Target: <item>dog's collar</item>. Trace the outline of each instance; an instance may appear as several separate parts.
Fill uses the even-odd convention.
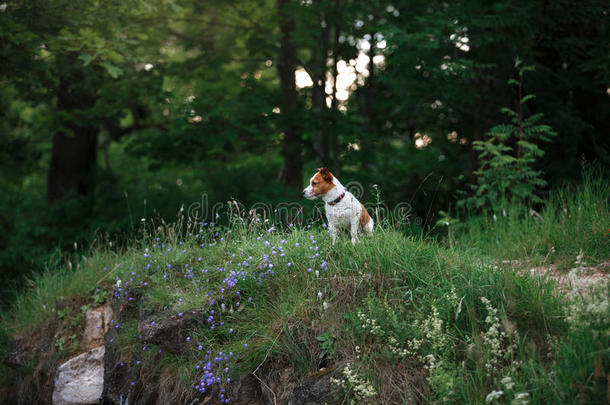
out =
[[[344,191],[338,198],[330,202],[327,203],[332,206],[333,206],[340,202],[345,196],[346,193]]]

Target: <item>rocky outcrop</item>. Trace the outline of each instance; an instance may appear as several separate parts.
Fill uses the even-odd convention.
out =
[[[128,403],[131,404],[135,402],[134,400],[138,387],[135,386],[135,381],[139,380],[137,377],[137,370],[126,365],[121,359],[121,349],[119,345],[117,328],[129,320],[139,317],[139,310],[138,305],[141,300],[141,296],[137,293],[133,293],[128,296],[115,293],[111,303],[111,307],[113,315],[110,327],[104,338],[105,353],[104,360],[104,379],[102,397],[102,403],[107,404],[116,405]]]
[[[105,333],[108,331],[110,323],[112,319],[112,309],[109,301],[104,305],[90,309],[86,312],[85,319],[85,328],[83,334],[83,343],[88,347],[96,346],[103,343]]]
[[[105,352],[104,337],[109,328],[112,316],[112,310],[109,302],[104,305],[88,309],[85,314],[85,326],[82,337],[81,346],[90,350],[73,357],[59,366],[55,373],[52,401],[53,405],[98,404],[103,390],[104,376],[104,356]]]
[[[53,397],[52,401],[53,405],[66,405],[95,404],[99,403],[102,394],[104,373],[103,362],[105,350],[104,346],[100,346],[73,358],[59,366],[56,372],[55,379]]]
[[[143,340],[158,346],[164,351],[179,354],[183,352],[187,346],[186,342],[190,332],[203,323],[204,317],[207,313],[205,309],[192,309],[164,318],[158,315],[153,315],[139,321],[138,326],[138,330]]]
[[[270,360],[254,374],[246,370],[222,390],[218,385],[208,386],[204,394],[198,391],[195,382],[184,381],[162,367],[156,368],[169,355],[182,355],[189,347],[186,337],[205,322],[206,309],[195,308],[170,315],[149,310],[140,292],[136,290],[115,294],[113,299],[102,306],[90,309],[85,313],[83,329],[78,334],[81,350],[87,350],[61,363],[53,339],[58,336],[59,325],[49,325],[43,339],[33,348],[28,339],[13,342],[13,348],[3,362],[17,369],[25,369],[38,361],[38,365],[29,383],[24,381],[9,395],[0,399],[0,403],[13,404],[28,404],[32,403],[62,405],[91,404],[129,405],[182,404],[219,404],[222,395],[236,405],[260,405],[274,403],[300,405],[335,404],[330,379],[341,367],[325,369],[312,375],[298,383],[294,381],[294,368],[283,360],[278,363]],[[148,352],[147,368],[143,368],[136,353],[126,352],[120,341],[119,330],[124,326],[137,321],[139,340],[153,352]],[[71,305],[73,314],[82,307],[82,302],[67,302]]]

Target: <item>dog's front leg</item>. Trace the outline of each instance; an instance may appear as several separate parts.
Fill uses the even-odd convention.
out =
[[[331,236],[332,241],[332,245],[334,245],[336,241],[338,231],[336,226],[331,222],[329,222],[329,229]]]
[[[359,219],[357,216],[356,218],[351,220],[350,224],[350,228],[351,240],[352,245],[356,245],[355,244],[358,239],[358,231]]]

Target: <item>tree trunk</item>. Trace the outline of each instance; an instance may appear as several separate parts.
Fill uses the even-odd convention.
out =
[[[330,166],[330,148],[328,132],[328,128],[329,124],[328,119],[325,88],[330,37],[330,29],[328,25],[328,14],[323,1],[319,1],[318,7],[321,7],[319,24],[321,29],[321,41],[317,61],[314,57],[314,72],[312,92],[312,101],[318,127],[317,136],[320,146],[320,153],[323,166]],[[316,51],[315,48],[313,51],[315,56]]]
[[[333,55],[333,91],[331,108],[335,121],[338,110],[338,103],[336,98],[337,88],[338,69],[337,66],[339,59],[339,49],[340,45],[339,40],[341,28],[340,13],[340,0],[335,0],[334,20]],[[332,165],[333,172],[336,176],[340,176],[339,150],[340,146],[339,145],[338,132],[335,130],[332,137],[332,150],[333,148]]]
[[[294,30],[294,21],[284,8],[290,0],[276,0],[276,6],[279,18],[279,26],[281,34],[279,56],[277,65],[282,95],[282,109],[284,132],[282,151],[284,159],[284,167],[283,172],[284,184],[300,194],[302,186],[302,143],[298,126],[298,94],[296,89],[295,76],[297,61],[296,50],[291,38]]]
[[[53,136],[51,158],[48,174],[47,191],[47,203],[53,203],[59,200],[68,193],[72,191],[79,195],[85,196],[90,194],[94,189],[97,152],[98,131],[96,127],[90,124],[85,115],[87,110],[91,109],[95,103],[95,91],[81,70],[68,67],[76,61],[67,57],[65,66],[59,71],[64,71],[59,84],[56,109],[60,116],[66,116]]]

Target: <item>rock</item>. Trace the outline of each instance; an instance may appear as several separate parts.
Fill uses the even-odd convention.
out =
[[[7,366],[16,369],[24,367],[30,362],[33,355],[33,350],[31,346],[27,344],[24,340],[20,338],[15,338],[10,343],[10,347],[8,352],[2,362]]]
[[[51,358],[55,351],[55,346],[53,340],[53,336],[56,326],[54,322],[49,319],[43,326],[20,335],[14,336],[10,341],[8,349],[5,356],[2,361],[5,365],[14,369],[27,368],[31,367],[42,359],[46,361]]]
[[[138,313],[138,304],[141,300],[141,293],[137,291],[115,291],[111,303],[114,322],[105,335],[104,340],[105,351],[104,360],[104,380],[102,398],[102,404],[109,404],[116,405],[128,403],[132,404],[136,394],[137,387],[130,383],[138,381],[136,369],[130,367],[129,362],[121,362],[121,348],[119,345],[119,338],[116,326],[116,321],[121,325],[133,319],[137,319]]]
[[[164,318],[154,315],[141,320],[138,325],[138,330],[144,340],[155,345],[159,346],[162,350],[176,354],[182,353],[187,348],[187,338],[193,329],[204,323],[207,310],[199,309],[191,309],[179,314],[176,314],[168,318]]]
[[[247,374],[247,375],[238,379],[233,385],[231,389],[231,404],[236,405],[263,405],[262,392],[260,383],[253,374]]]
[[[340,379],[344,377],[342,373],[346,363],[341,363],[335,367],[325,369],[313,374],[298,384],[293,388],[291,396],[288,401],[288,405],[319,405],[341,403],[335,397],[333,388],[331,384],[331,378]]]
[[[102,404],[118,405],[127,403],[132,404],[136,394],[137,387],[130,383],[138,381],[136,368],[130,368],[130,364],[121,362],[121,353],[118,338],[118,334],[115,328],[110,328],[105,337],[104,376],[102,399]]]
[[[105,351],[104,345],[90,350],[71,359],[59,366],[55,375],[55,383],[52,401],[53,405],[98,404],[102,395],[104,371],[103,362]]]
[[[105,334],[109,327],[113,314],[110,302],[105,303],[107,304],[94,308],[90,309],[86,312],[85,319],[86,324],[83,336],[83,341],[86,346],[95,345],[102,343]]]
[[[292,365],[288,366],[280,361],[277,360],[268,362],[259,372],[259,377],[261,380],[261,387],[264,404],[288,404],[295,384],[293,383],[294,368]]]
[[[597,270],[602,271],[610,271],[610,262],[605,262],[598,264],[596,267]]]
[[[113,312],[114,320],[121,319],[137,319],[141,306],[140,304],[143,299],[143,293],[141,288],[131,288],[129,289],[114,289],[111,301],[111,307]]]

